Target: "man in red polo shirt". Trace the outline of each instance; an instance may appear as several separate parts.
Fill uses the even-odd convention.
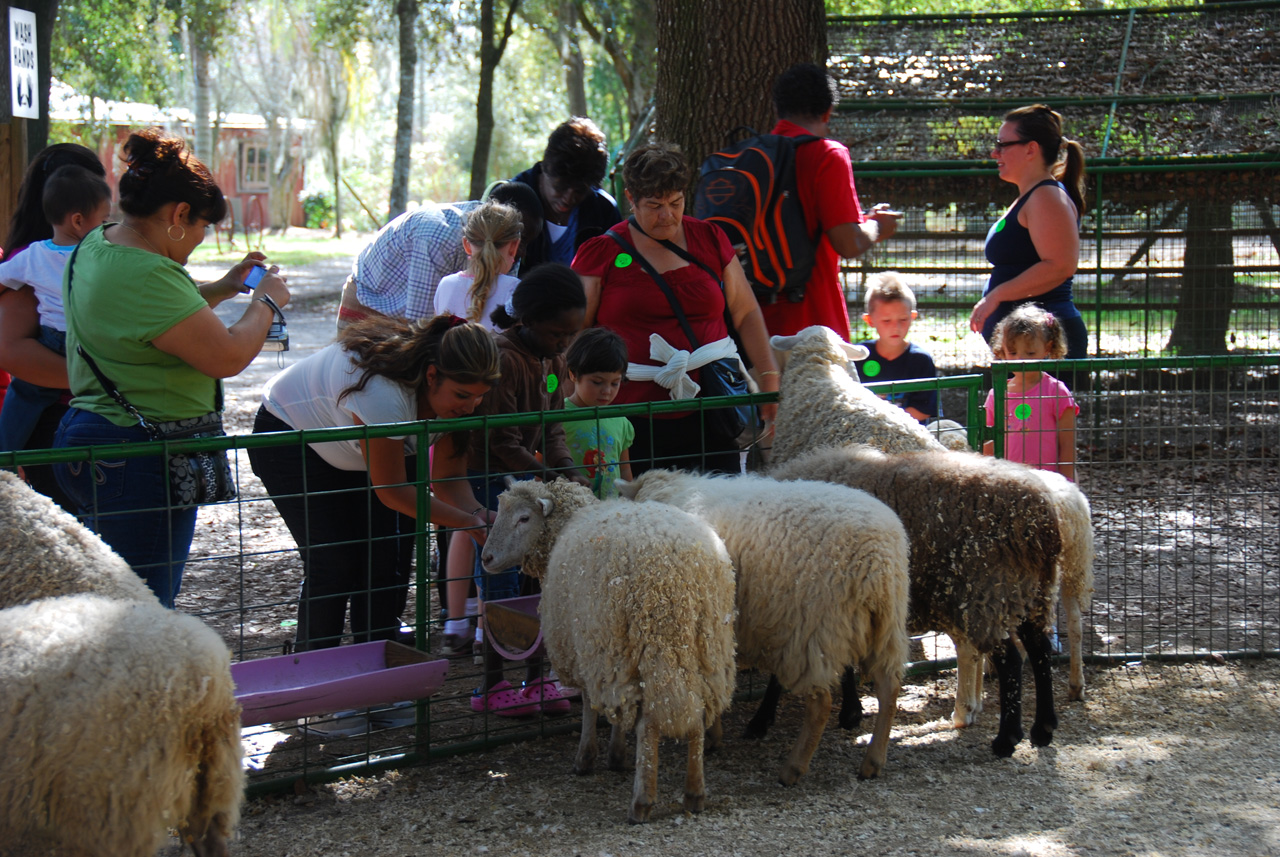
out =
[[[790,335],[818,323],[834,330],[847,341],[851,332],[845,297],[839,279],[839,256],[851,260],[895,233],[899,214],[881,203],[865,214],[860,208],[848,149],[836,140],[824,139],[797,146],[796,165],[799,196],[810,234],[821,232],[815,263],[803,300],[795,304],[784,298],[761,308],[770,335]],[[776,78],[772,95],[778,122],[771,133],[787,136],[815,135],[826,139],[837,94],[835,81],[825,70],[814,64],[797,64]]]

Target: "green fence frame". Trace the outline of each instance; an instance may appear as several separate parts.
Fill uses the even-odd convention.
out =
[[[998,395],[1009,372],[1041,367],[1055,374],[1067,369],[1090,381],[1078,388],[1081,484],[1092,501],[1099,540],[1099,591],[1087,619],[1085,659],[1094,664],[1197,659],[1212,653],[1228,659],[1280,655],[1280,377],[1280,354],[1211,357],[1090,359],[1085,361],[995,364],[990,373],[866,385],[875,392],[935,388],[964,405],[954,407],[952,418],[961,413],[975,449],[988,438],[1002,445],[1001,431],[986,429],[981,405],[993,381]],[[314,782],[444,759],[451,756],[578,729],[577,717],[509,723],[467,709],[467,667],[439,694],[419,704],[414,728],[376,732],[339,742],[319,740],[286,726],[245,729],[254,757],[266,767],[251,772],[251,794],[290,789],[300,780]],[[414,435],[423,443],[434,432],[690,410],[689,402],[669,402],[556,412],[139,444],[123,447],[30,451],[0,455],[0,467],[154,454],[167,448],[232,450],[343,439]],[[417,647],[434,652],[436,618],[431,613],[432,574],[428,562],[419,561],[414,575]],[[247,549],[241,529],[241,554],[212,558],[240,564],[239,616],[292,607],[292,603],[253,603],[246,562],[261,558],[261,553]],[[238,660],[279,653],[247,638],[243,623],[221,631]],[[1210,610],[1207,628],[1175,626],[1182,599]],[[414,479],[422,521],[430,511],[426,456],[420,456]],[[933,672],[955,666],[949,654],[926,653],[924,660],[909,665],[909,673]],[[1244,532],[1244,517],[1250,518],[1249,544],[1237,560],[1212,556]],[[1165,567],[1163,553],[1186,549],[1208,553],[1188,568]],[[1164,482],[1144,498],[1123,487],[1158,470]],[[1128,520],[1134,509],[1155,505],[1159,516],[1144,525]],[[738,696],[750,696],[762,687],[759,677],[744,675]],[[416,528],[418,557],[429,557],[428,527]],[[1168,610],[1153,617],[1143,613],[1149,601],[1174,599]],[[218,506],[230,509],[269,500],[245,496]],[[727,398],[693,403],[703,409],[737,402]],[[1154,417],[1134,425],[1126,409]],[[1154,570],[1156,593],[1146,591],[1148,567]],[[758,404],[776,400],[776,393],[749,397]],[[226,617],[201,612],[201,617],[215,625]],[[272,553],[295,556],[291,544]]]

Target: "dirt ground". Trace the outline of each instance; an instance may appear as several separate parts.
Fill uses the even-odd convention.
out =
[[[808,775],[790,789],[776,783],[776,771],[797,731],[799,705],[786,704],[773,731],[760,743],[738,738],[750,709],[736,706],[726,721],[726,746],[707,758],[707,809],[696,817],[682,812],[684,747],[671,741],[662,744],[657,805],[650,825],[626,824],[632,774],[602,770],[581,778],[570,772],[577,734],[537,740],[376,776],[355,777],[295,794],[248,800],[233,853],[239,857],[309,857],[489,854],[557,857],[611,855],[772,855],[776,854],[987,855],[1054,857],[1081,855],[1260,857],[1280,852],[1280,661],[1229,662],[1225,664],[1141,665],[1089,671],[1090,699],[1060,707],[1061,724],[1050,747],[1034,748],[1024,741],[1011,759],[994,759],[988,747],[994,728],[993,695],[977,726],[961,731],[950,729],[951,673],[910,683],[904,688],[884,776],[860,783],[854,774],[866,744],[830,724]]]
[[[854,775],[868,736],[852,739],[831,722],[808,775],[790,790],[776,784],[776,771],[798,729],[798,704],[789,704],[763,743],[740,739],[750,704],[737,705],[726,719],[726,746],[707,760],[707,811],[695,817],[682,812],[683,747],[664,743],[655,820],[642,828],[625,824],[632,775],[604,770],[583,778],[570,773],[577,732],[435,762],[429,766],[349,779],[289,794],[249,800],[234,855],[408,855],[449,854],[577,855],[869,853],[927,855],[1280,855],[1280,740],[1274,731],[1280,709],[1280,661],[1174,664],[1140,663],[1088,671],[1089,700],[1067,705],[1063,669],[1057,675],[1060,727],[1050,748],[1020,747],[1012,759],[996,760],[987,746],[995,730],[995,695],[989,682],[985,711],[976,727],[960,731],[950,728],[954,673],[912,679],[904,689],[884,777],[859,783]],[[1194,593],[1214,581],[1196,578],[1194,591],[1167,587],[1164,575],[1199,566],[1196,554],[1206,543],[1186,543],[1187,528],[1171,526],[1153,504],[1181,468],[1108,471],[1108,499],[1095,499],[1101,567],[1118,569],[1114,580],[1101,579],[1093,615],[1120,631],[1106,638],[1092,631],[1092,650],[1133,651],[1147,642],[1146,629],[1211,627],[1237,624],[1231,610],[1274,616],[1277,590],[1273,455],[1257,474],[1259,528],[1232,530],[1238,582],[1272,606],[1247,595],[1222,604]],[[275,654],[289,637],[300,567],[291,540],[241,457],[241,504],[203,510],[178,608],[202,614],[238,654]],[[228,432],[249,433],[261,384],[280,368],[330,342],[339,288],[350,261],[336,260],[289,272],[295,300],[288,312],[292,349],[283,356],[265,355],[226,387]],[[449,685],[462,728],[474,729],[464,698],[476,674],[463,670]],[[1143,550],[1149,550],[1164,598],[1144,598]],[[337,743],[306,746],[330,763],[346,751]],[[1274,618],[1263,627],[1262,648],[1276,648]],[[1100,433],[1094,454],[1101,466],[1112,453]],[[1204,647],[1201,641],[1176,639],[1171,648]],[[233,303],[220,309],[231,320],[242,310]],[[1212,468],[1201,482],[1221,484]]]

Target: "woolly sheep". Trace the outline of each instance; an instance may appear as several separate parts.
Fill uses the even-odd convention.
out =
[[[0,555],[3,559],[3,572],[0,576],[0,608],[13,607],[36,599],[78,593],[92,592],[124,600],[160,603],[145,583],[121,557],[72,516],[10,472],[0,470]]]
[[[542,580],[541,625],[547,652],[560,677],[584,694],[582,735],[574,767],[578,774],[591,772],[596,754],[596,711],[603,711],[613,727],[609,752],[610,768],[622,770],[625,733],[634,727],[637,735],[634,789],[628,820],[635,824],[648,821],[656,798],[658,740],[665,736],[689,742],[684,808],[699,813],[706,803],[703,769],[704,731],[730,703],[735,684],[733,570],[723,543],[708,526],[687,513],[664,505],[595,500],[590,489],[559,479],[551,483],[519,482],[500,495],[498,513],[481,555],[486,569],[504,569],[520,563],[525,573]]]
[[[0,730],[5,750],[0,756],[0,855],[88,854],[118,857],[152,857],[173,826],[199,856],[228,854],[225,842],[238,821],[243,789],[239,707],[235,700],[228,652],[215,633],[198,620],[144,601],[123,601],[92,593],[42,599],[0,611]]]
[[[863,360],[869,355],[865,348],[845,342],[829,328],[815,324],[791,336],[773,336],[770,341],[774,349],[791,352],[781,377],[772,458],[776,462],[787,461],[817,447],[863,442],[892,453],[945,448],[935,437],[902,409],[880,398],[863,386],[849,368],[849,360]]]
[[[946,448],[953,451],[971,451],[967,431],[963,425],[950,419],[942,419],[932,421],[926,424],[925,429],[931,434]]]
[[[848,361],[866,359],[865,348],[847,343],[827,327],[811,326],[792,336],[774,336],[770,341],[775,349],[791,352],[781,379],[772,461],[779,464],[819,447],[864,443],[890,454],[955,448],[945,432],[939,437],[910,418],[904,411],[869,392],[849,369]],[[1088,608],[1093,590],[1093,535],[1088,501],[1075,484],[1055,474],[1040,471],[1057,507],[1064,543],[1059,572],[1067,625],[1070,659],[1069,699],[1083,699],[1084,691],[1082,660],[1082,613]],[[961,678],[971,679],[962,665]]]
[[[846,664],[858,664],[875,682],[879,711],[872,738],[859,770],[860,778],[874,777],[883,770],[908,644],[905,628],[908,593],[907,539],[901,523],[888,507],[865,493],[826,483],[782,484],[759,476],[709,477],[668,470],[649,470],[632,483],[619,483],[622,496],[641,501],[659,501],[681,507],[707,521],[724,540],[737,570],[737,637],[740,665],[769,671],[794,694],[805,699],[806,713],[801,732],[780,772],[779,782],[791,786],[806,772],[831,712],[831,691]]]
[[[1021,738],[1021,657],[1008,633],[1014,628],[1029,655],[1036,684],[1036,713],[1030,736],[1034,745],[1050,744],[1056,724],[1049,667],[1051,654],[1047,634],[1057,590],[1057,564],[1063,546],[1056,510],[1033,471],[1021,465],[965,453],[936,452],[889,455],[865,445],[821,449],[771,469],[770,475],[781,480],[823,480],[867,491],[897,512],[911,540],[911,612],[908,624],[914,632],[943,631],[955,641],[958,649],[990,655],[999,673],[1001,706],[1000,727],[992,746],[998,756],[1009,756]],[[958,727],[972,723],[981,702],[975,687],[961,681],[953,720]]]

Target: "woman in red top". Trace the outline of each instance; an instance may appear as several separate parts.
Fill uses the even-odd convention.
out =
[[[684,216],[685,194],[692,173],[681,151],[671,144],[657,143],[639,148],[628,157],[623,170],[626,197],[634,213],[633,218],[610,229],[635,250],[634,254],[606,233],[582,245],[572,265],[582,278],[587,296],[586,325],[612,329],[626,341],[630,363],[626,382],[614,402],[618,404],[686,398],[699,380],[700,370],[656,373],[651,367],[676,366],[684,353],[694,350],[664,292],[634,256],[640,254],[666,281],[681,304],[699,344],[734,353],[725,316],[726,305],[762,391],[777,391],[779,377],[760,310],[728,238],[717,226]],[[637,433],[632,448],[633,473],[638,474],[653,465],[727,472],[739,471],[738,449],[734,438],[704,436],[701,414],[695,413],[632,418]],[[663,360],[651,357],[652,333],[677,352]],[[661,242],[673,242],[703,264],[691,263]],[[762,407],[764,420],[771,424],[777,409],[775,404]]]

